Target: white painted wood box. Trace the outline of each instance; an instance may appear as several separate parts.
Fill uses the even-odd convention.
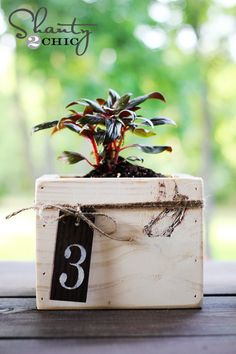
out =
[[[202,241],[203,223],[202,208],[203,192],[202,179],[188,176],[157,178],[80,178],[49,175],[36,180],[36,205],[40,208],[46,205],[80,205],[93,206],[97,212],[107,215],[107,217],[94,214],[96,226],[118,240],[108,238],[96,230],[89,229],[93,234],[90,266],[85,300],[80,302],[78,298],[68,296],[69,301],[58,299],[52,293],[52,283],[67,293],[75,294],[83,283],[85,275],[86,250],[79,246],[79,239],[67,244],[67,233],[64,234],[64,246],[59,245],[56,252],[61,252],[59,261],[55,254],[58,226],[59,209],[48,208],[37,211],[37,308],[41,309],[130,308],[190,308],[201,307],[203,295],[203,248]],[[55,267],[67,261],[67,269],[56,275]],[[70,269],[74,270],[73,282],[70,281]]]

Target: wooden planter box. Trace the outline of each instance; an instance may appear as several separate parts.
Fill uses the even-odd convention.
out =
[[[88,178],[62,177],[50,175],[39,178],[36,182],[36,205],[47,207],[37,211],[37,309],[132,308],[190,308],[201,307],[203,288],[202,204],[202,179],[189,176],[156,178]],[[106,214],[102,216],[94,214],[91,219],[102,231],[119,240],[111,239],[92,229],[81,219],[78,225],[78,220],[72,216],[66,216],[58,221],[58,217],[65,215],[57,209],[49,206],[67,205],[74,206],[78,204],[87,207],[91,205],[96,212]]]

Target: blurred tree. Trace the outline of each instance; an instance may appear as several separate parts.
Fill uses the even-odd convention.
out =
[[[73,46],[42,46],[35,50],[30,50],[26,45],[25,40],[14,39],[16,31],[8,25],[8,17],[11,11],[23,6],[21,0],[5,0],[2,5],[0,20],[0,29],[2,33],[0,41],[0,55],[2,79],[0,85],[0,89],[2,96],[1,111],[11,124],[7,124],[5,120],[0,123],[2,138],[0,156],[3,166],[0,172],[0,193],[13,193],[24,189],[29,190],[30,181],[37,175],[50,172],[69,173],[78,173],[77,166],[64,167],[55,162],[54,154],[67,149],[77,149],[78,142],[70,132],[64,137],[58,135],[50,142],[47,136],[38,135],[32,142],[29,134],[32,126],[42,121],[53,119],[65,115],[64,107],[68,101],[82,97],[104,96],[110,86],[121,92],[131,91],[137,95],[158,89],[167,97],[167,106],[151,102],[142,108],[149,116],[158,114],[167,115],[177,121],[178,125],[174,132],[161,128],[157,143],[169,143],[175,147],[171,157],[151,157],[148,161],[145,156],[146,165],[164,173],[180,172],[200,175],[204,177],[209,213],[214,195],[217,200],[228,201],[235,196],[236,166],[233,150],[236,140],[235,117],[236,105],[234,94],[236,87],[234,76],[236,72],[235,27],[236,1],[210,0],[149,0],[144,2],[132,0],[69,0],[65,2],[51,1],[47,3],[48,17],[42,27],[55,25],[59,22],[71,22],[75,16],[80,23],[95,23],[88,50],[83,56],[78,57]],[[24,6],[34,11],[43,5],[41,0],[27,1]],[[32,23],[29,18],[18,19],[28,33],[32,35]]]

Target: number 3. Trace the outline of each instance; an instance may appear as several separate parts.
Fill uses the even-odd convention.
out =
[[[59,278],[59,281],[62,287],[69,290],[73,290],[78,288],[83,283],[84,277],[84,271],[82,267],[80,265],[85,261],[86,257],[86,251],[84,247],[78,244],[71,244],[65,249],[64,256],[67,259],[69,259],[71,255],[71,248],[73,247],[77,247],[80,249],[81,255],[79,260],[75,263],[68,263],[72,266],[76,267],[78,272],[78,275],[77,280],[74,286],[70,287],[71,286],[66,286],[65,284],[67,280],[67,275],[66,273],[62,273]]]

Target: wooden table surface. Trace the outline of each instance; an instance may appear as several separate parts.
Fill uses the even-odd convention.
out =
[[[205,280],[204,301],[202,309],[170,310],[105,310],[57,311],[37,311],[35,305],[35,288],[34,263],[0,262],[0,272],[1,276],[0,289],[0,320],[0,354],[27,353],[53,354],[94,353],[114,354],[123,353],[159,353],[168,354],[203,353],[236,354],[236,262],[221,262],[207,261],[205,265]]]

